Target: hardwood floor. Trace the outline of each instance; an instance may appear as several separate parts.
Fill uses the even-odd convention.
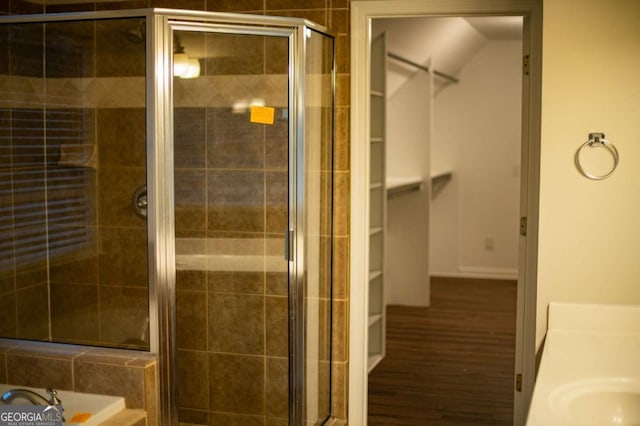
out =
[[[516,300],[516,281],[445,278],[432,277],[431,308],[419,308],[400,306],[387,306],[387,330],[386,357],[369,376],[369,426],[388,425],[511,425],[513,409],[513,379],[515,344]]]

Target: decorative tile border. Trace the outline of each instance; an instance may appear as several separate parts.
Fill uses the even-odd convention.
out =
[[[57,78],[43,79],[39,78],[1,75],[0,80],[0,108],[60,108],[145,108],[145,77],[89,78]],[[250,103],[258,99],[263,100],[265,105],[275,107],[287,107],[288,92],[281,89],[288,86],[287,75],[225,75],[223,76],[206,76],[193,79],[174,79],[176,97],[174,101],[174,107],[232,107],[239,102]],[[325,76],[312,77],[308,79],[310,93],[317,93],[321,84],[328,84]]]

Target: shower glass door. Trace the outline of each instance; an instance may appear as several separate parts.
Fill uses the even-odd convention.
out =
[[[331,368],[333,189],[333,39],[298,20],[289,25],[278,19],[271,21],[279,27],[267,27],[260,21],[265,17],[251,17],[247,24],[228,22],[217,24],[171,22],[173,53],[172,107],[173,113],[173,184],[174,192],[177,407],[179,423],[225,425],[321,425],[331,416]]]
[[[304,128],[302,140],[302,186],[304,199],[299,213],[304,228],[303,279],[297,283],[302,289],[304,325],[301,334],[303,342],[304,375],[302,415],[306,425],[321,425],[329,416],[331,404],[331,350],[332,298],[333,172],[333,46],[333,39],[315,31],[307,31],[305,35],[304,88]]]
[[[289,227],[289,158],[291,125],[289,120],[291,30],[242,29],[189,27],[175,25],[173,35],[174,69],[173,87],[177,337],[178,413],[180,423],[200,424],[289,425],[289,328],[288,323],[289,263],[285,257],[285,235]]]
[[[147,23],[143,17],[111,16],[110,20],[87,16],[81,20],[33,16],[3,16],[0,20],[0,337],[93,346],[149,350],[149,291],[147,238],[148,228],[146,217],[135,210],[131,196],[147,186],[145,76],[145,34],[137,31]]]

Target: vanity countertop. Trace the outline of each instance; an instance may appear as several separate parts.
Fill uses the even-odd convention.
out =
[[[640,420],[640,307],[634,306],[551,303],[549,309],[549,326],[527,421],[527,426],[637,424]]]

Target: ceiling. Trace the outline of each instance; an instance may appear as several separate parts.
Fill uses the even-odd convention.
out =
[[[420,17],[416,18],[399,18],[375,19],[372,28],[373,38],[385,31],[387,38],[387,47],[388,51],[422,65],[430,61],[434,69],[452,76],[457,76],[465,65],[489,41],[522,39],[522,17]],[[387,89],[390,97],[417,69],[391,60],[388,69]],[[445,79],[434,79],[436,93],[449,84]]]
[[[518,40],[522,39],[522,17],[466,17],[465,20],[480,33],[489,40]]]

